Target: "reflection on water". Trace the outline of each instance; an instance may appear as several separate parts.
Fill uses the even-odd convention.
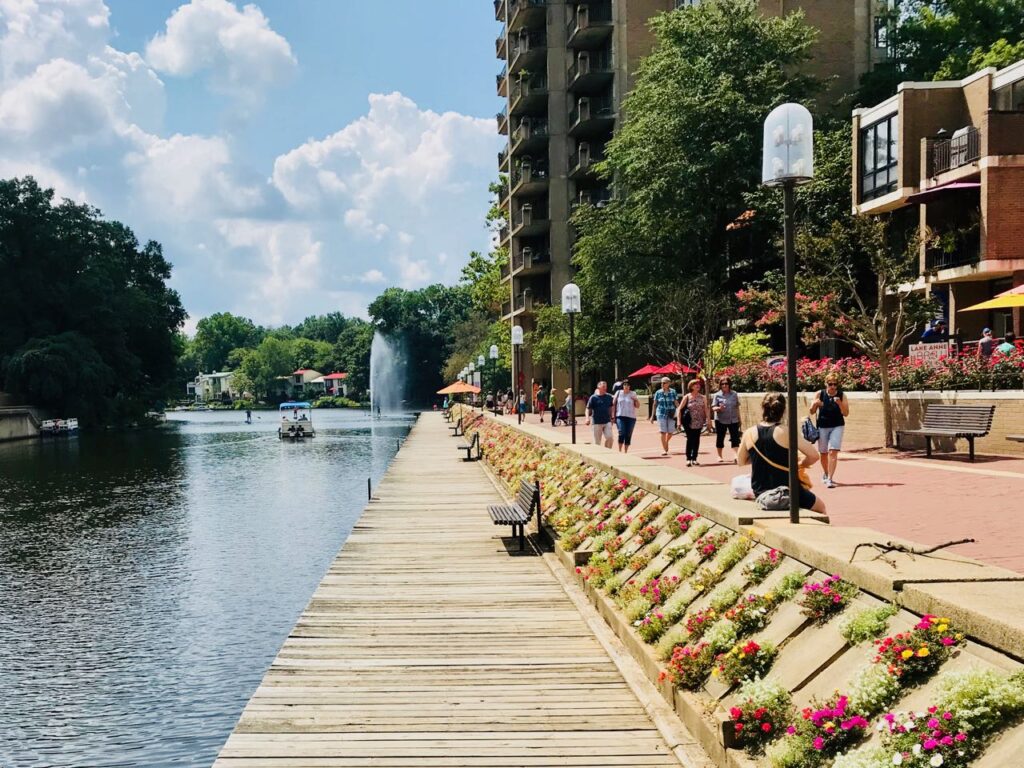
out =
[[[169,415],[179,419],[158,431],[79,436],[71,439],[0,444],[0,766],[102,766],[209,765],[365,504],[366,478],[379,479],[412,421],[405,417],[374,421],[361,412],[316,411],[317,438],[298,445],[276,439],[274,414],[262,412],[251,426],[235,411]]]

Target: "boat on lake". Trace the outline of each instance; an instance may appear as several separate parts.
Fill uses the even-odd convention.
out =
[[[40,433],[43,435],[60,436],[69,436],[78,432],[79,426],[77,418],[69,418],[67,419],[55,419],[43,420],[40,424]]]
[[[279,407],[279,413],[280,419],[278,429],[278,435],[280,439],[299,440],[315,437],[315,432],[312,421],[312,410],[310,402],[284,402]]]

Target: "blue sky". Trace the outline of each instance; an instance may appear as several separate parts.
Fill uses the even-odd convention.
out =
[[[460,0],[373,2],[350,0],[267,0],[249,5],[220,0],[0,0],[0,177],[32,173],[63,195],[94,204],[132,227],[141,240],[159,239],[175,268],[173,281],[190,313],[190,328],[201,316],[226,309],[268,324],[293,323],[312,313],[338,310],[358,315],[387,284],[413,288],[433,282],[454,282],[469,250],[486,248],[490,237],[482,222],[500,141],[495,131],[494,38],[498,31],[491,3]]]

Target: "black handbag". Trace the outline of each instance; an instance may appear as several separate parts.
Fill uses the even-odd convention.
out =
[[[691,428],[692,420],[692,416],[688,408],[688,397],[682,408],[681,419],[681,424],[684,430],[687,430]]]

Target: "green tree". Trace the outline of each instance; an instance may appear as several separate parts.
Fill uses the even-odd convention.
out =
[[[236,375],[241,377],[236,382],[237,387],[240,381],[257,399],[271,399],[280,388],[279,383],[280,377],[290,375],[295,369],[295,350],[292,342],[269,334],[254,348],[244,350],[239,357],[239,362]]]
[[[258,329],[252,320],[226,312],[220,312],[203,318],[198,321],[192,349],[193,354],[198,360],[200,370],[208,373],[223,370],[227,365],[229,353],[236,348],[252,347],[258,344],[263,334],[262,329]]]
[[[347,383],[351,395],[359,397],[365,394],[369,386],[370,353],[374,329],[373,325],[361,319],[352,318],[339,336],[334,348],[334,355],[338,363],[337,367],[348,374]]]
[[[322,315],[309,316],[292,329],[297,337],[332,343],[335,343],[350,321],[341,312],[335,312]]]
[[[151,241],[141,247],[131,230],[119,222],[104,220],[97,209],[65,200],[55,205],[53,190],[43,189],[30,177],[0,182],[0,342],[0,387],[32,403],[64,415],[77,416],[87,423],[132,420],[164,398],[176,372],[176,359],[182,345],[177,334],[186,316],[177,293],[166,286],[172,272],[159,244]],[[70,376],[67,386],[58,386],[53,377]]]

